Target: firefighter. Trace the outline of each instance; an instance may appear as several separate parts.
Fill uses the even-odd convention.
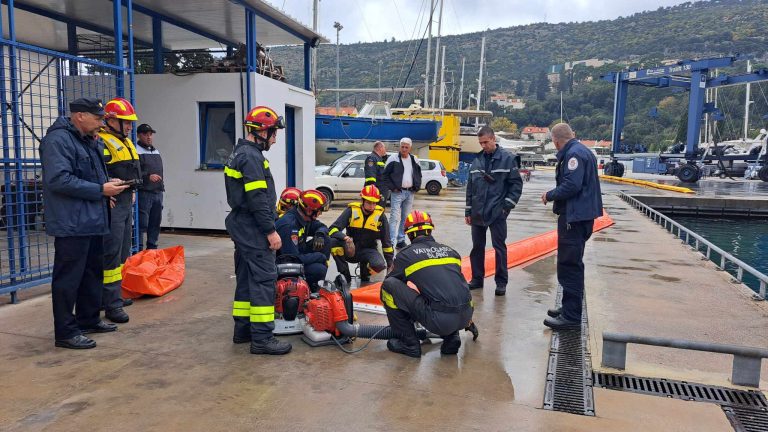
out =
[[[283,216],[287,211],[293,208],[297,205],[301,195],[302,191],[296,188],[292,187],[286,187],[282,192],[279,198],[277,205],[277,212],[278,218]]]
[[[348,206],[331,226],[329,233],[332,238],[331,251],[339,271],[349,283],[351,278],[347,262],[360,263],[360,270],[361,282],[369,282],[371,274],[376,274],[386,269],[392,270],[394,250],[391,243],[387,219],[384,213],[385,209],[378,204],[382,198],[378,188],[374,185],[368,185],[363,188],[360,194],[361,202],[352,202]],[[377,251],[377,241],[381,241],[383,255]],[[351,248],[346,246],[351,242],[355,246]]]
[[[257,106],[249,111],[244,122],[248,135],[243,139],[239,139],[225,166],[225,184],[228,203],[232,210],[226,218],[226,227],[235,245],[234,258],[235,262],[236,284],[233,307],[234,329],[233,343],[250,343],[250,353],[255,354],[283,355],[291,351],[291,344],[277,339],[273,336],[275,310],[274,306],[276,275],[275,252],[281,248],[281,241],[275,227],[276,211],[276,191],[269,163],[263,154],[275,143],[277,131],[285,127],[284,119],[269,107]]]
[[[383,200],[381,202],[382,206],[387,202],[388,194],[383,176],[387,154],[385,145],[380,141],[376,141],[372,151],[365,160],[364,168],[365,180],[364,186],[373,185],[378,187]]]
[[[472,327],[473,304],[468,285],[461,271],[461,257],[454,249],[435,241],[432,235],[434,225],[431,218],[426,212],[416,210],[410,213],[406,218],[404,228],[411,244],[397,253],[394,265],[394,269],[384,281],[380,294],[390,325],[396,336],[388,341],[387,348],[394,352],[417,358],[421,357],[421,346],[414,327],[414,321],[421,323],[427,330],[442,337],[441,353],[447,355],[456,354],[461,344],[459,330]],[[412,282],[419,291],[406,286],[407,282]]]
[[[114,323],[125,323],[129,321],[129,315],[123,310],[124,303],[121,297],[122,271],[123,265],[131,252],[133,212],[133,203],[135,199],[135,190],[141,182],[141,174],[139,157],[130,135],[133,128],[133,122],[139,120],[135,110],[130,102],[122,98],[115,98],[105,104],[105,126],[98,134],[105,145],[103,154],[109,177],[131,183],[131,187],[111,198],[110,233],[104,236],[104,258],[102,306],[105,311],[105,317]]]
[[[319,287],[318,282],[325,279],[328,268],[328,262],[330,254],[330,243],[327,226],[317,220],[324,210],[327,202],[325,195],[317,190],[312,189],[301,192],[298,205],[287,212],[276,222],[275,227],[282,241],[282,246],[277,255],[291,255],[297,257],[304,266],[304,273],[308,284],[313,291],[317,291]]]

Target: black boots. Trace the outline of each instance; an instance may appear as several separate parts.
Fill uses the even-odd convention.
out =
[[[252,341],[250,347],[250,354],[283,355],[289,353],[293,346],[289,343],[280,341],[273,336],[266,339],[258,341]]]
[[[440,350],[441,354],[448,355],[456,355],[461,345],[461,340],[457,331],[451,334],[443,337],[443,341],[441,345]]]
[[[388,340],[387,344],[387,348],[391,351],[397,353],[403,354],[410,357],[419,358],[421,357],[421,347],[418,341],[412,344],[407,344],[400,339],[394,338]]]
[[[126,323],[130,320],[128,314],[124,311],[122,307],[117,308],[105,311],[105,318],[115,323]]]
[[[104,322],[105,321],[99,321],[99,323],[92,327],[82,328],[80,329],[82,334],[99,333],[104,333],[113,332],[117,330],[117,325]]]
[[[73,338],[55,341],[55,346],[58,347],[72,349],[90,349],[96,347],[96,342],[82,335],[78,335]]]
[[[557,308],[555,309],[549,309],[547,310],[547,314],[549,317],[556,318],[560,316],[562,312],[562,308]]]

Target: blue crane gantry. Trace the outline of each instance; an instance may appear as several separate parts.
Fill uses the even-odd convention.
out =
[[[627,96],[629,85],[635,85],[658,88],[681,88],[690,92],[688,114],[686,145],[684,157],[687,163],[678,170],[678,177],[685,182],[697,182],[700,176],[700,169],[697,163],[699,136],[704,113],[721,114],[713,103],[705,103],[706,89],[768,80],[768,69],[760,69],[747,74],[710,76],[710,72],[717,68],[730,67],[738,58],[734,56],[693,60],[685,60],[673,65],[637,70],[620,71],[601,76],[601,79],[615,84],[615,92],[613,114],[611,161],[606,166],[606,174],[623,176],[623,166],[616,160],[615,155],[619,151],[626,110]],[[764,151],[761,158],[762,166],[759,178],[768,181],[768,168]],[[742,160],[747,157],[743,155],[730,155],[729,159]]]

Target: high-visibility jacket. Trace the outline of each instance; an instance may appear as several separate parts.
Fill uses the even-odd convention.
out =
[[[461,256],[452,248],[437,242],[431,235],[416,237],[408,247],[399,251],[395,260],[394,270],[387,276],[396,278],[406,283],[410,281],[417,287],[422,296],[426,297],[430,303],[438,303],[444,307],[459,307],[470,304],[472,297],[467,283],[461,271]]]
[[[122,139],[107,130],[103,130],[98,133],[105,146],[103,157],[110,178],[118,178],[122,180],[139,180],[142,178],[141,173],[139,157],[135,147],[130,138],[127,137]]]
[[[234,212],[240,212],[249,213],[254,219],[254,225],[265,235],[275,231],[276,207],[276,194],[274,182],[270,169],[269,162],[263,154],[263,147],[256,143],[241,138],[237,143],[224,168],[227,202]]]
[[[375,249],[377,240],[381,242],[383,255],[388,264],[392,262],[394,251],[389,234],[388,222],[383,207],[377,205],[372,213],[366,216],[363,210],[361,202],[352,202],[348,206],[331,226],[329,234],[336,239],[343,240],[345,236],[343,231],[346,230],[346,235],[352,237],[356,248],[370,248]]]
[[[375,185],[381,189],[383,182],[383,174],[385,163],[380,155],[374,152],[372,152],[365,160],[364,167],[365,181],[365,185]]]

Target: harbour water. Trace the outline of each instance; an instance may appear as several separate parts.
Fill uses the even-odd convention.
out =
[[[757,219],[735,218],[710,218],[675,216],[675,220],[713,243],[764,274],[768,274],[768,221]],[[751,275],[744,273],[744,283],[756,292],[759,288],[759,281]],[[719,263],[720,257],[713,253],[712,259]],[[735,268],[727,268],[730,273],[735,274]]]

